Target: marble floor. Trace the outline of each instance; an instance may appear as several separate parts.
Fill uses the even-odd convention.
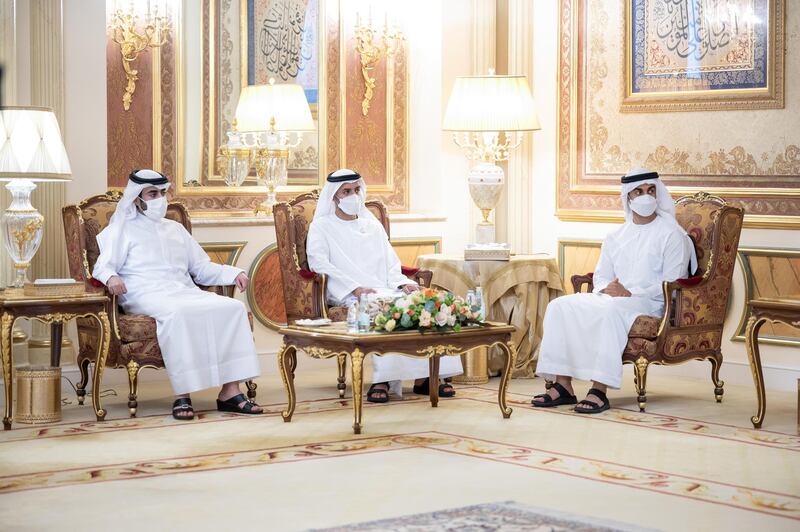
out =
[[[657,368],[648,379],[648,412],[639,414],[629,374],[624,389],[609,393],[614,409],[596,416],[581,416],[567,409],[532,409],[528,399],[544,385],[541,380],[512,380],[508,402],[515,409],[510,419],[503,419],[496,402],[497,378],[483,386],[459,386],[457,398],[444,400],[433,410],[423,397],[409,394],[384,406],[365,403],[363,434],[353,435],[350,395],[340,401],[335,390],[335,364],[302,364],[297,375],[298,406],[291,424],[280,419],[286,395],[275,373],[259,378],[258,401],[268,409],[267,416],[247,417],[217,413],[212,390],[193,396],[198,420],[178,423],[167,415],[171,400],[168,382],[142,375],[139,417],[127,418],[127,387],[114,386],[117,395],[105,398],[107,421],[94,423],[91,407],[68,404],[61,423],[36,426],[15,424],[13,430],[0,433],[0,521],[2,530],[180,530],[233,529],[296,530],[335,526],[484,503],[512,501],[581,517],[663,530],[798,529],[800,522],[800,445],[797,429],[796,395],[771,391],[764,429],[756,432],[748,422],[756,406],[752,387],[727,386],[723,403],[714,402],[712,383],[670,376],[669,368]]]

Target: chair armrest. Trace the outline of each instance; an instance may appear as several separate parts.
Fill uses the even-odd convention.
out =
[[[203,290],[207,291],[211,291],[216,294],[222,296],[229,297],[233,298],[235,285],[201,285],[197,284],[197,286]]]
[[[119,305],[117,296],[110,293],[102,282],[92,277],[88,279],[87,284],[93,288],[91,292],[101,292],[109,298],[106,309],[111,327],[111,333],[117,342],[121,342],[121,337],[118,324]]]
[[[593,271],[584,275],[575,275],[571,276],[571,282],[575,293],[581,292],[581,289],[584,284],[587,285],[587,292],[593,292]]]
[[[727,297],[729,292],[716,289],[709,283],[710,279],[699,275],[670,282],[664,281],[664,294],[667,310],[669,310],[670,305],[674,305],[674,327],[680,327],[723,325],[728,302]]]
[[[429,288],[431,285],[433,273],[431,270],[427,270],[416,268],[401,266],[401,271],[403,275],[413,280],[419,285],[423,287]]]

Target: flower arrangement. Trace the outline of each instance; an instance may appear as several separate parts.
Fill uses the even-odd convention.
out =
[[[384,304],[381,312],[374,317],[374,329],[390,332],[394,330],[427,329],[440,331],[450,329],[458,332],[464,325],[481,322],[483,318],[478,307],[469,305],[464,299],[446,291],[425,288],[411,293]]]

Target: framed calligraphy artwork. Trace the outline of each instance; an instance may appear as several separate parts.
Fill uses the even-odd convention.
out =
[[[722,197],[745,209],[745,227],[800,228],[800,130],[797,126],[800,113],[800,98],[786,98],[785,107],[777,107],[754,92],[766,89],[740,87],[750,80],[756,83],[755,66],[748,70],[742,58],[739,71],[713,69],[730,56],[726,69],[735,61],[720,25],[704,22],[705,30],[692,21],[693,40],[684,39],[683,20],[702,4],[706,14],[721,3],[711,0],[560,0],[556,214],[560,219],[572,221],[621,222],[623,218],[619,195],[619,178],[632,168],[645,167],[659,172],[675,198],[702,191]],[[800,90],[800,76],[783,76],[784,60],[787,73],[800,71],[800,54],[782,54],[783,46],[792,51],[800,44],[800,33],[782,29],[800,27],[800,9],[785,10],[784,0],[731,1],[726,3],[748,13],[747,6],[753,6],[752,31],[739,37],[759,36],[758,20],[768,23],[770,35],[759,37],[767,45],[766,84],[782,96],[784,82],[788,95]],[[630,101],[631,74],[630,35],[625,26],[635,12],[644,32],[652,30],[664,53],[672,54],[669,64],[641,63],[651,74],[639,83],[636,103]],[[667,21],[661,29],[645,27],[646,12],[650,21]],[[703,79],[717,87],[700,89],[688,86]],[[677,65],[680,55],[682,76],[663,73]],[[759,52],[753,52],[752,60],[758,64]],[[745,25],[732,18],[725,23]],[[648,111],[686,111],[644,114]],[[743,30],[729,29],[730,36]],[[725,71],[728,78],[713,75]],[[625,108],[625,101],[637,108]]]
[[[242,70],[247,77],[245,85],[266,84],[271,77],[279,83],[297,83],[304,87],[309,104],[318,104],[318,17],[319,9],[318,0],[247,0],[245,25],[241,33],[246,36],[246,69]]]
[[[784,25],[782,0],[629,0],[625,6],[625,30],[624,47],[625,87],[621,108],[623,112],[681,111],[735,109],[784,108],[783,77]]]

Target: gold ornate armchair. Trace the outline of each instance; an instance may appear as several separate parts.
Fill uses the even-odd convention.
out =
[[[319,196],[318,190],[297,197],[288,202],[282,202],[275,205],[273,211],[287,320],[290,323],[297,319],[326,317],[334,321],[346,321],[347,307],[329,307],[326,298],[326,276],[309,270],[306,252],[306,241],[308,230],[314,214]],[[376,200],[368,200],[365,205],[383,225],[388,237],[390,234],[389,219],[385,204]],[[403,274],[414,280],[421,286],[430,286],[433,273],[429,270],[403,267]],[[345,385],[346,358],[342,355],[337,358],[339,373],[337,386],[340,397],[344,397]]]
[[[663,284],[665,308],[663,317],[639,316],[631,327],[627,345],[622,356],[624,364],[633,364],[640,411],[644,411],[646,404],[646,377],[649,364],[673,365],[692,360],[708,359],[711,363],[715,397],[718,403],[722,400],[724,382],[718,379],[722,359],[721,346],[723,327],[743,218],[743,209],[729,205],[722,199],[702,192],[681,198],[676,202],[676,218],[695,243],[698,261],[698,275]],[[593,288],[592,273],[585,275],[572,275],[571,282],[577,294],[585,284],[590,292]]]
[[[128,405],[131,417],[135,417],[137,408],[138,374],[144,368],[163,369],[164,364],[156,336],[156,321],[149,316],[124,314],[117,304],[116,296],[111,296],[108,313],[111,319],[112,329],[111,340],[106,367],[127,369],[129,382]],[[106,287],[91,277],[91,272],[100,253],[96,237],[107,225],[122,195],[121,191],[110,191],[105,194],[90,197],[75,205],[67,205],[62,210],[70,274],[72,278],[85,283],[87,291],[104,291]],[[95,361],[100,330],[93,319],[77,318],[79,348],[77,361],[81,376],[77,389],[78,403],[83,404],[87,385],[89,364]],[[166,216],[180,223],[191,233],[191,221],[185,206],[177,202],[169,202]],[[233,296],[231,287],[200,287],[214,291],[220,295]],[[256,383],[247,381],[248,397],[252,399],[256,394]]]

